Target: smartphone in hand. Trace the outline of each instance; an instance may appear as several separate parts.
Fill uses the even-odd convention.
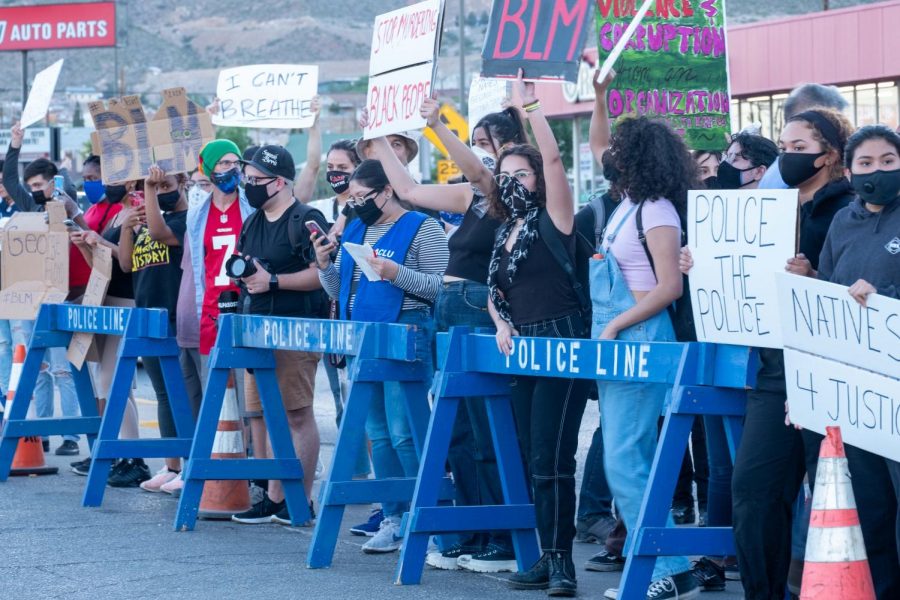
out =
[[[305,225],[311,234],[316,233],[320,239],[326,236],[326,234],[318,223],[314,221],[310,220],[305,222]]]

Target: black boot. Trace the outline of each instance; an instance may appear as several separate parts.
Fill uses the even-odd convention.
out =
[[[572,559],[571,552],[549,552],[550,562],[549,575],[548,596],[567,597],[575,597],[577,590],[577,585],[574,565]]]
[[[514,574],[507,580],[510,588],[521,590],[532,590],[547,589],[550,581],[550,559],[548,553],[544,553],[538,561],[526,572],[519,572]]]

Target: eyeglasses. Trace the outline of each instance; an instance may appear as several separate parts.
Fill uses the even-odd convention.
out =
[[[230,170],[240,164],[238,160],[231,160],[223,159],[218,161],[215,165],[217,167],[222,167]]]
[[[278,177],[264,177],[248,176],[244,176],[243,181],[248,185],[254,186],[259,185],[267,185]]]
[[[511,175],[507,173],[500,173],[494,176],[496,183],[501,187],[505,187],[512,178],[514,178],[520,182],[524,182],[529,177],[535,174],[534,171],[527,170],[522,170],[515,171]]]
[[[375,199],[383,190],[376,188],[367,193],[363,196],[359,197],[354,197],[352,196],[348,198],[348,203],[354,206],[360,206],[371,200]]]

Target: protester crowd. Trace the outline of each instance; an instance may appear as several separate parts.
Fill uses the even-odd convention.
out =
[[[420,361],[431,371],[434,335],[455,326],[495,328],[497,351],[509,356],[516,336],[642,341],[688,341],[693,333],[676,309],[694,260],[684,245],[688,190],[792,188],[799,190],[797,254],[785,262],[786,271],[844,285],[862,306],[870,293],[900,298],[900,201],[900,135],[883,125],[854,129],[841,112],[847,106],[836,89],[808,83],[792,92],[784,105],[785,125],[777,141],[746,130],[723,142],[720,151],[693,153],[666,123],[646,117],[621,118],[611,131],[605,96],[613,75],[594,82],[596,101],[590,132],[591,149],[610,187],[577,213],[559,147],[531,83],[515,81],[516,104],[476,122],[469,147],[441,122],[438,102],[426,99],[420,111],[465,176],[461,183],[419,184],[407,168],[420,150],[415,132],[364,141],[342,140],[327,149],[325,178],[335,195],[313,202],[322,151],[318,125],[309,130],[309,160],[300,173],[286,148],[270,145],[243,149],[223,138],[204,145],[196,173],[166,173],[155,165],[146,179],[104,185],[99,157],[87,158],[80,176],[90,208],[82,214],[68,170],[41,158],[27,165],[20,180],[17,162],[24,131],[14,126],[0,188],[2,214],[42,211],[49,200],[62,201],[71,220],[70,302],[81,300],[94,251],[104,245],[115,257],[105,305],[166,309],[181,350],[181,365],[194,417],[199,410],[222,299],[236,298],[243,314],[414,324]],[[529,570],[511,574],[508,585],[517,589],[546,589],[551,596],[574,596],[577,588],[572,552],[574,542],[601,544],[585,570],[622,571],[626,535],[636,527],[671,387],[661,384],[580,380],[516,376],[511,393],[517,433],[534,503],[542,556]],[[820,436],[787,423],[784,353],[761,348],[756,384],[748,392],[742,439],[733,466],[723,425],[711,419],[696,425],[669,523],[734,527],[737,557],[658,557],[647,599],[692,598],[702,590],[723,590],[727,579],[741,579],[747,599],[775,599],[796,588],[809,516],[797,501],[805,477],[814,482]],[[865,544],[878,599],[900,598],[898,506],[900,464],[848,445],[847,451]],[[313,408],[317,366],[324,363],[339,422],[347,396],[346,363],[311,352],[276,351],[276,374],[294,446],[303,467],[308,498],[319,463],[319,435]],[[501,504],[503,495],[484,401],[469,397],[457,415],[448,465],[460,505]],[[358,477],[417,477],[419,464],[400,384],[387,383],[370,409],[355,470]],[[428,553],[434,568],[492,572],[517,571],[509,532],[483,531]],[[109,476],[108,485],[178,495],[182,487],[180,459],[170,457],[155,475],[141,459],[120,459]],[[52,416],[54,386],[59,389],[63,415],[77,414],[73,379],[62,349],[49,350],[35,391],[37,416]],[[369,537],[362,551],[382,554],[400,549],[405,502],[385,503],[350,532]],[[271,455],[254,374],[242,371],[235,377],[249,454],[260,459]],[[280,481],[256,481],[252,509],[232,517],[238,523],[291,523]],[[104,410],[119,347],[115,337],[98,340],[99,360],[91,365],[98,406]],[[26,343],[33,325],[30,321],[0,321],[0,384],[6,392],[12,345]],[[156,396],[160,436],[177,436],[158,358],[142,359]],[[580,491],[575,479],[579,429],[585,410],[600,410],[600,424],[589,447]],[[369,243],[376,252],[367,265],[381,280],[369,280],[342,243]],[[137,406],[130,397],[121,437],[139,437]],[[55,454],[78,455],[77,436],[66,436]],[[590,257],[588,283],[573,275],[584,256]],[[87,475],[90,457],[71,464],[75,473]],[[66,180],[65,190],[54,188],[58,173]]]

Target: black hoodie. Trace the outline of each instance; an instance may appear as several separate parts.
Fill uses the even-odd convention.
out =
[[[822,250],[818,270],[820,279],[851,287],[858,279],[863,279],[873,285],[879,294],[900,300],[900,198],[887,205],[879,212],[870,212],[862,200],[858,198],[836,214]]]
[[[837,213],[846,207],[856,198],[849,180],[843,178],[830,182],[816,192],[811,200],[801,205],[799,221],[799,251],[806,256],[814,269],[819,270],[821,253],[833,219]],[[783,353],[782,349],[761,348],[760,353],[760,368],[757,375],[756,390],[777,393],[786,396],[786,386]]]

